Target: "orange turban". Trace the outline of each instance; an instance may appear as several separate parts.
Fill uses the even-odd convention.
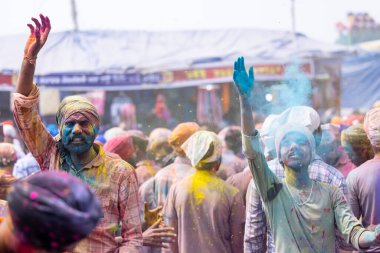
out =
[[[181,156],[185,156],[185,153],[181,147],[181,146],[191,135],[200,130],[200,126],[197,123],[193,122],[186,122],[178,125],[174,129],[169,137],[168,141],[169,143],[173,148],[176,153]]]

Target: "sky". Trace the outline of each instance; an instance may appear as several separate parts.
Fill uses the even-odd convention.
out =
[[[291,30],[291,0],[159,0],[76,0],[79,28],[81,30],[105,29],[116,30],[145,30],[149,31],[166,30],[196,30],[233,28],[238,27],[261,28],[277,30]],[[296,30],[318,40],[328,42],[334,42],[338,36],[334,25],[339,21],[346,22],[346,16],[348,12],[368,12],[374,19],[380,23],[380,1],[372,0],[295,0]],[[71,5],[72,0],[0,0],[1,11],[0,20],[0,35],[22,34],[28,31],[27,24],[32,16],[37,16],[40,12],[50,17],[53,28],[52,32],[73,29]]]

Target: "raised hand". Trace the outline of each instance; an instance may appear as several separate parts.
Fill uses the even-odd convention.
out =
[[[249,96],[254,86],[254,76],[253,69],[252,65],[249,69],[249,73],[248,75],[245,66],[244,61],[244,57],[240,57],[235,61],[234,66],[233,79],[235,83],[235,85],[238,91],[241,96]]]
[[[38,16],[40,16],[41,22],[37,19],[36,18],[32,18],[33,23],[34,21],[35,26],[34,27],[31,23],[26,25],[30,28],[30,34],[25,47],[24,52],[24,57],[30,61],[32,61],[36,59],[39,52],[45,43],[48,37],[51,27],[50,21],[48,17],[41,14]]]
[[[162,206],[158,206],[157,208],[150,210],[149,209],[148,205],[145,201],[144,206],[144,218],[147,225],[148,226],[152,226],[156,221],[160,219],[160,211],[161,211],[163,207]]]
[[[176,235],[174,232],[174,228],[170,227],[159,227],[162,222],[162,218],[159,218],[156,222],[145,231],[143,233],[143,245],[145,246],[158,247],[168,248],[168,245],[164,243],[174,243],[176,240]]]

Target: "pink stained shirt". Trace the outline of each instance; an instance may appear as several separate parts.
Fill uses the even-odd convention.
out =
[[[47,171],[62,170],[65,164],[66,171],[80,178],[93,188],[102,205],[103,217],[98,225],[88,237],[80,242],[74,250],[75,253],[87,253],[91,252],[102,253],[113,253],[118,250],[119,253],[130,252],[139,252],[142,245],[142,241],[141,220],[139,215],[140,207],[138,196],[138,186],[136,176],[133,167],[116,156],[112,154],[106,154],[100,146],[93,144],[98,154],[90,163],[86,165],[80,170],[76,170],[68,164],[65,157],[61,157],[57,147],[58,139],[52,137],[43,124],[40,117],[37,112],[39,93],[37,86],[34,86],[28,97],[18,93],[14,93],[14,107],[13,111],[15,120],[25,143],[36,159],[40,166],[42,171]],[[122,238],[122,242],[118,243],[115,239],[119,223],[122,224],[121,234]]]

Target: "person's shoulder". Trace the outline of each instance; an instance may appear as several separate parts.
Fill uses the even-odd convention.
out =
[[[364,173],[368,170],[380,171],[380,159],[370,159],[359,166],[355,169],[352,171],[358,171],[355,173],[360,174]]]
[[[227,178],[226,182],[231,184],[234,185],[234,184],[239,183],[246,178],[249,177],[251,172],[248,169],[248,171],[244,169],[244,170],[235,174],[234,174]]]
[[[320,191],[323,192],[328,193],[333,195],[340,191],[341,194],[341,189],[335,185],[324,182],[316,181],[318,180],[313,180],[315,185],[318,186]],[[342,194],[343,196],[343,193]]]
[[[321,158],[316,158],[310,163],[309,168],[311,168],[315,170],[320,173],[324,173],[336,178],[340,179],[344,179],[344,176],[339,170],[323,161]]]
[[[113,171],[116,171],[115,170],[120,173],[128,172],[132,172],[135,170],[133,166],[119,157],[118,155],[111,153],[106,153],[105,156],[105,166],[109,167],[107,168],[112,168]]]
[[[223,190],[224,188],[224,193],[229,194],[233,196],[237,194],[238,192],[239,194],[239,189],[234,186],[230,183],[223,180],[217,177],[216,177],[215,181],[216,179],[220,185]]]
[[[159,178],[165,176],[169,174],[174,170],[175,166],[174,164],[170,164],[165,167],[161,169],[156,173],[155,178]]]
[[[372,159],[367,161],[351,171],[348,175],[346,180],[352,183],[356,181],[363,180],[368,183],[368,176],[370,175],[375,176],[380,174],[380,160],[378,160]]]
[[[333,188],[337,188],[337,187],[331,184],[324,182],[319,181],[317,180],[313,180],[314,185],[316,185],[323,189],[325,189],[329,191],[331,191],[329,190]]]

